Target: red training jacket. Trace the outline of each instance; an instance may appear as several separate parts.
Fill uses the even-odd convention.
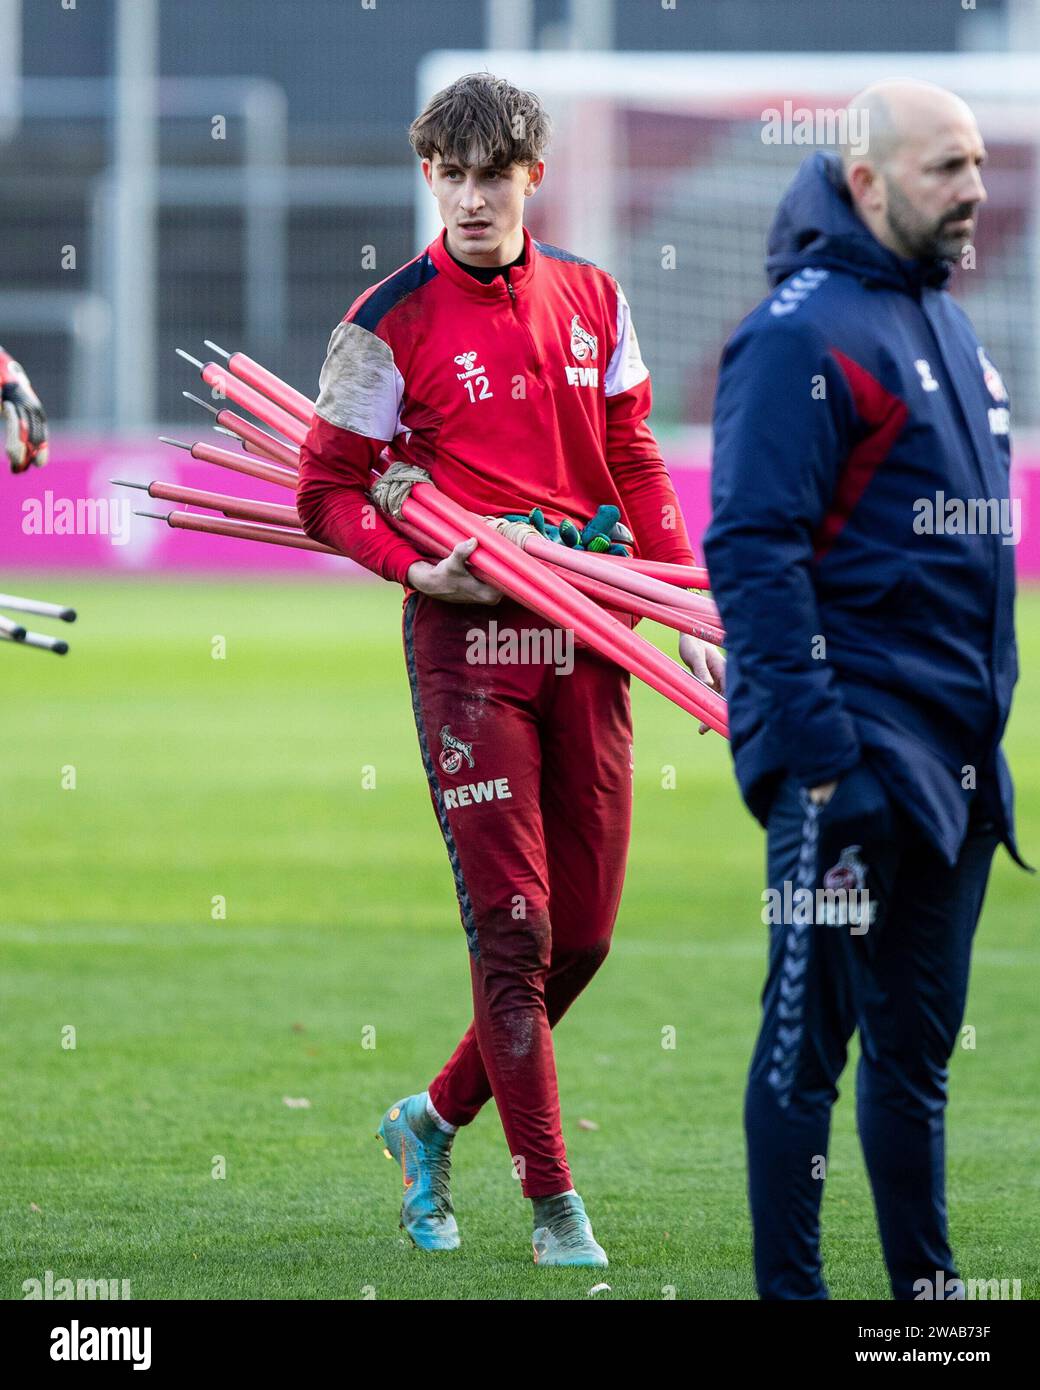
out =
[[[418,256],[359,297],[331,335],[315,415],[302,449],[297,505],[305,532],[388,579],[404,583],[409,566],[421,557],[368,501],[369,472],[380,456],[425,467],[442,492],[478,514],[526,513],[538,505],[552,524],[567,516],[582,526],[603,503],[617,505],[642,557],[684,564],[695,563],[678,503],[650,427],[651,389],[624,294],[612,276],[587,261],[534,239],[524,227],[525,262],[485,285],[454,263],[440,235]]]

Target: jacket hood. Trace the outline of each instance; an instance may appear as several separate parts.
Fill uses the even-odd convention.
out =
[[[817,151],[803,162],[780,203],[768,236],[766,268],[770,286],[775,288],[784,279],[806,266],[823,267],[856,275],[862,282],[918,294],[924,286],[943,287],[950,275],[950,264],[939,259],[909,260],[899,257],[880,243],[854,211],[847,192],[840,158],[832,152]]]

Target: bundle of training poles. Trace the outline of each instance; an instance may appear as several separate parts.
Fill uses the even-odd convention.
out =
[[[576,638],[630,672],[720,734],[727,735],[726,700],[616,616],[618,612],[655,621],[717,644],[725,640],[715,603],[697,591],[709,585],[705,569],[572,549],[544,538],[533,527],[475,515],[445,495],[418,468],[386,463],[372,474],[371,496],[393,526],[431,560],[445,557],[459,542],[475,537],[479,543],[466,564],[472,573],[552,624],[572,630]],[[217,395],[247,410],[270,429],[262,428],[229,408],[217,409],[187,391],[184,395],[215,415],[214,428],[241,443],[242,452],[200,442],[191,445],[163,437],[163,442],[188,450],[195,458],[295,492],[301,448],[314,413],[314,403],[242,352],[229,353],[207,339],[205,345],[228,363],[202,362],[178,348],[178,354],[198,368],[203,382]],[[305,535],[295,507],[158,481],[147,485],[113,480],[116,485],[143,488],[153,498],[219,515],[178,509],[165,513],[137,512],[173,527],[332,554],[340,553]]]

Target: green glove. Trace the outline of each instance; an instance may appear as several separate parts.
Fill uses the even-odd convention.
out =
[[[581,548],[581,534],[575,524],[564,516],[561,520],[559,527],[560,538],[563,544],[571,548]]]
[[[528,514],[503,514],[505,520],[513,522],[521,522],[531,525],[545,538],[551,541],[559,541],[559,536],[557,528],[547,525],[541,509],[536,507]]]
[[[587,523],[581,534],[581,543],[585,549],[593,553],[601,553],[628,554],[624,547],[617,547],[612,540],[612,532],[620,520],[620,511],[616,506],[608,504],[599,507],[593,518]]]
[[[620,514],[617,506],[605,505],[598,509],[593,519],[581,531],[569,518],[563,517],[558,527],[546,522],[541,508],[535,507],[527,514],[505,514],[505,520],[529,523],[544,537],[554,543],[561,543],[570,548],[586,549],[593,553],[608,553],[626,556],[630,553],[624,545],[613,542],[611,534],[619,522]]]

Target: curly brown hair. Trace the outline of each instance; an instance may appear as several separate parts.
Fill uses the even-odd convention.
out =
[[[476,165],[505,168],[514,163],[529,167],[541,160],[551,134],[551,122],[538,97],[486,72],[466,74],[433,96],[409,128],[409,141],[419,158],[432,160],[437,153],[443,161],[465,166]]]

